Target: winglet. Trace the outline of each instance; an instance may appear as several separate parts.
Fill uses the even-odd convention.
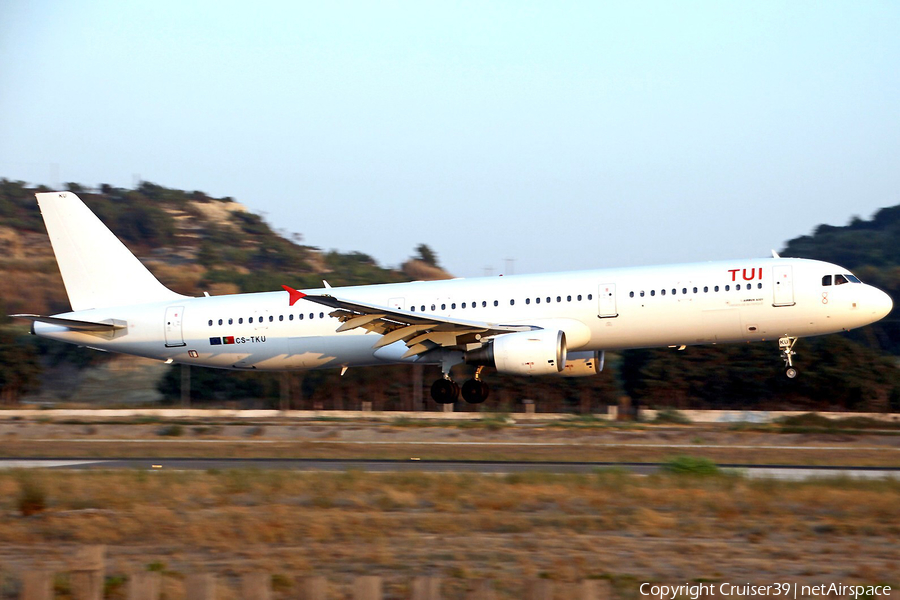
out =
[[[303,293],[286,285],[281,286],[289,293],[290,297],[289,302],[289,306],[293,306],[297,301],[305,297],[307,295]]]

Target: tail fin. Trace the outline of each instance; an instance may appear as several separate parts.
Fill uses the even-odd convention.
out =
[[[70,192],[37,193],[36,195],[72,308],[75,311],[185,298],[162,285],[147,269],[74,193]]]

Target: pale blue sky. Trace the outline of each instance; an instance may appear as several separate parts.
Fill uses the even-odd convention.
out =
[[[50,184],[67,181],[132,187],[135,176],[161,185],[235,197],[282,230],[302,233],[308,245],[367,252],[388,266],[401,263],[421,241],[430,244],[446,267],[460,276],[482,275],[488,265],[500,274],[506,258],[514,258],[516,273],[760,256],[821,223],[839,224],[900,202],[900,2],[407,2],[165,2],[0,0],[0,177]]]

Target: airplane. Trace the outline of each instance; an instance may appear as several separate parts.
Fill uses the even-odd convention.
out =
[[[175,363],[225,369],[271,371],[341,368],[342,375],[349,367],[412,363],[440,365],[443,374],[430,388],[436,403],[483,402],[490,393],[481,371],[488,366],[501,373],[528,376],[585,377],[602,371],[606,351],[645,348],[776,340],[787,378],[797,377],[794,347],[799,338],[845,331],[879,321],[893,309],[889,295],[859,280],[842,266],[814,260],[778,257],[703,263],[344,287],[298,290],[284,284],[282,291],[196,297],[181,295],[164,286],[73,192],[36,193],[72,311],[49,316],[22,314],[11,316],[32,321],[32,334],[95,349],[134,355]],[[474,376],[459,386],[450,370],[462,364],[474,366]]]

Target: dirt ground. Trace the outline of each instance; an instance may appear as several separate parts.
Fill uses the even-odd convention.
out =
[[[124,588],[114,584],[131,571],[149,569],[162,571],[168,598],[182,598],[185,574],[212,571],[221,579],[219,598],[236,598],[240,573],[262,571],[272,574],[276,599],[297,597],[296,576],[326,575],[334,598],[348,598],[353,576],[368,574],[384,575],[388,598],[407,597],[409,580],[418,574],[442,577],[444,598],[462,598],[479,580],[488,579],[500,598],[522,598],[524,579],[549,578],[564,586],[590,577],[610,580],[617,598],[639,598],[638,585],[645,581],[674,584],[694,581],[768,584],[785,581],[900,585],[900,524],[897,520],[900,482],[839,480],[806,482],[756,481],[730,475],[634,475],[609,469],[586,475],[524,474],[510,475],[311,473],[248,470],[199,472],[103,471],[0,471],[0,569],[10,595],[22,570],[41,567],[65,573],[78,546],[106,544],[110,598],[123,597]],[[513,456],[523,460],[607,460],[629,455],[656,462],[675,455],[745,457],[751,462],[900,465],[900,437],[890,433],[778,433],[770,430],[734,431],[722,426],[545,426],[489,422],[478,425],[426,426],[407,423],[335,422],[164,422],[108,423],[0,422],[0,453],[57,456],[56,449],[121,456],[123,452],[201,452],[204,456],[289,454],[354,456],[431,454],[445,458]],[[44,500],[44,509],[25,517],[21,502],[29,490]],[[60,576],[57,597],[65,597],[65,578]],[[567,598],[569,588],[559,587],[556,598]]]
[[[46,420],[0,421],[0,457],[230,457],[447,459],[474,460],[615,461],[661,462],[675,455],[687,454],[709,458],[719,463],[816,465],[900,466],[900,430],[891,430],[861,434],[839,430],[831,432],[785,433],[774,427],[743,428],[724,425],[620,425],[576,420],[559,424],[516,423],[500,419],[442,425],[421,422],[327,421],[145,421],[128,422],[52,421]]]

